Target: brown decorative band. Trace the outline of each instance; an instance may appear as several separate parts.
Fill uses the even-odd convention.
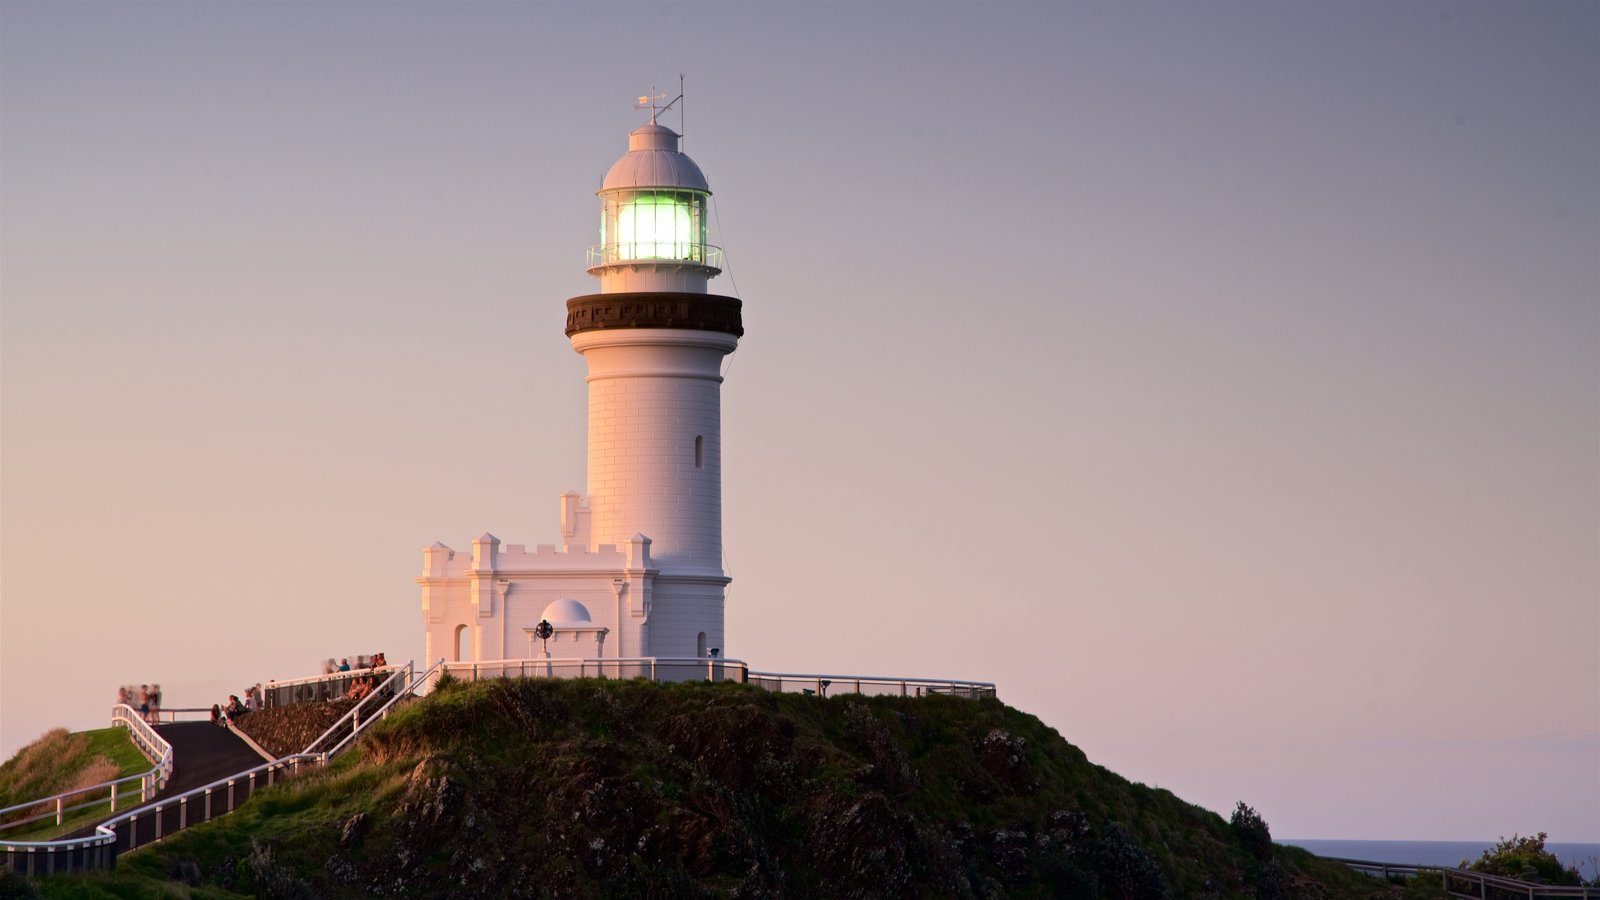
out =
[[[743,336],[741,300],[727,296],[676,292],[620,292],[579,296],[567,300],[568,315],[565,333],[569,336],[586,331],[623,328],[668,328],[713,331]]]

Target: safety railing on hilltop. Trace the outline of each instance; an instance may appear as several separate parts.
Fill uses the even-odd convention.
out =
[[[464,681],[503,677],[608,678],[642,678],[657,682],[701,680],[745,682],[777,692],[795,692],[824,696],[843,693],[916,697],[938,694],[973,699],[996,696],[996,686],[989,682],[873,676],[781,673],[751,671],[745,661],[729,658],[640,658],[505,659],[493,661],[444,663],[444,670]]]
[[[117,855],[157,841],[183,828],[224,815],[246,802],[257,789],[310,767],[321,767],[348,747],[372,724],[385,718],[401,699],[415,694],[435,678],[443,660],[417,677],[411,664],[387,667],[388,677],[302,752],[289,755],[155,803],[149,803],[99,824],[92,836],[56,841],[30,842],[0,840],[0,863],[30,876],[113,867]],[[169,744],[166,769],[170,775],[171,757]]]
[[[657,682],[702,680],[721,681],[743,681],[748,670],[745,662],[735,659],[718,658],[612,657],[614,658],[511,659],[475,662],[449,662],[443,664],[443,669],[456,678],[466,681],[505,677],[597,678],[628,679],[641,678]]]
[[[115,813],[120,802],[124,804],[130,801],[124,785],[137,784],[137,803],[148,802],[171,778],[173,762],[171,745],[134,709],[127,705],[117,705],[112,712],[113,725],[128,728],[131,741],[154,766],[148,771],[0,809],[0,833],[11,831],[49,819],[58,827],[63,825],[70,814],[109,804],[108,812]],[[39,810],[31,815],[4,821],[9,816],[35,809]]]
[[[884,696],[920,697],[934,695],[954,696],[969,699],[994,698],[997,693],[995,683],[944,679],[924,679],[887,676],[831,675],[758,672],[750,670],[747,681],[777,692],[797,692],[826,696],[830,693]]]
[[[347,697],[358,679],[374,676],[386,677],[404,666],[387,665],[366,669],[343,671],[284,681],[269,681],[260,687],[263,709],[269,709],[304,703],[342,699]]]
[[[1590,898],[1600,900],[1600,888],[1573,886],[1557,886],[1537,884],[1475,871],[1469,869],[1390,863],[1328,857],[1332,861],[1342,863],[1354,870],[1385,879],[1397,877],[1440,876],[1442,889],[1453,897],[1469,900],[1543,900],[1547,898]]]

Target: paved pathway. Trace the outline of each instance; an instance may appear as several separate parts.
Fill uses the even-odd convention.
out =
[[[230,730],[202,721],[156,725],[157,732],[172,745],[174,762],[173,775],[164,789],[157,794],[152,802],[156,803],[263,764],[265,760]],[[181,810],[175,805],[163,810],[163,834],[178,830]],[[249,794],[249,786],[242,783],[235,789],[235,803],[241,803]],[[83,837],[93,834],[95,826],[91,825],[73,832],[69,837]],[[203,805],[196,805],[191,822],[201,821]],[[154,821],[141,823],[141,833],[154,829]],[[222,808],[223,797],[215,800],[218,811]]]
[[[158,801],[213,782],[232,774],[263,764],[265,760],[229,729],[201,721],[158,725],[155,730],[172,745],[174,752],[174,773],[166,788],[156,796]]]

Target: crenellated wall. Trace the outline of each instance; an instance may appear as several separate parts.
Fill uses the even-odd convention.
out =
[[[554,545],[502,545],[499,539],[487,533],[473,540],[470,551],[457,551],[439,542],[423,550],[423,574],[418,578],[425,629],[425,658],[456,661],[539,658],[527,634],[554,602],[573,599],[588,611],[590,622],[556,621],[557,634],[549,644],[552,657],[637,656],[649,655],[649,627],[657,569],[650,556],[651,539],[638,534],[622,543],[599,545],[591,549],[571,542],[561,549]],[[575,493],[562,497],[563,536],[573,541],[586,533],[588,513]]]

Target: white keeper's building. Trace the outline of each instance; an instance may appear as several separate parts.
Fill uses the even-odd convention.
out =
[[[437,542],[423,551],[421,606],[426,632],[426,658],[463,662],[544,657],[535,627],[544,620],[555,628],[547,647],[551,658],[704,657],[724,650],[725,574],[722,553],[720,406],[721,364],[743,333],[740,300],[707,292],[707,281],[721,271],[721,251],[706,242],[708,183],[696,164],[678,149],[679,134],[652,121],[629,134],[628,151],[611,167],[601,186],[601,241],[589,250],[589,273],[600,278],[600,293],[568,299],[566,333],[588,365],[587,497],[572,492],[560,496],[560,543],[530,548],[483,534],[461,552]]]

